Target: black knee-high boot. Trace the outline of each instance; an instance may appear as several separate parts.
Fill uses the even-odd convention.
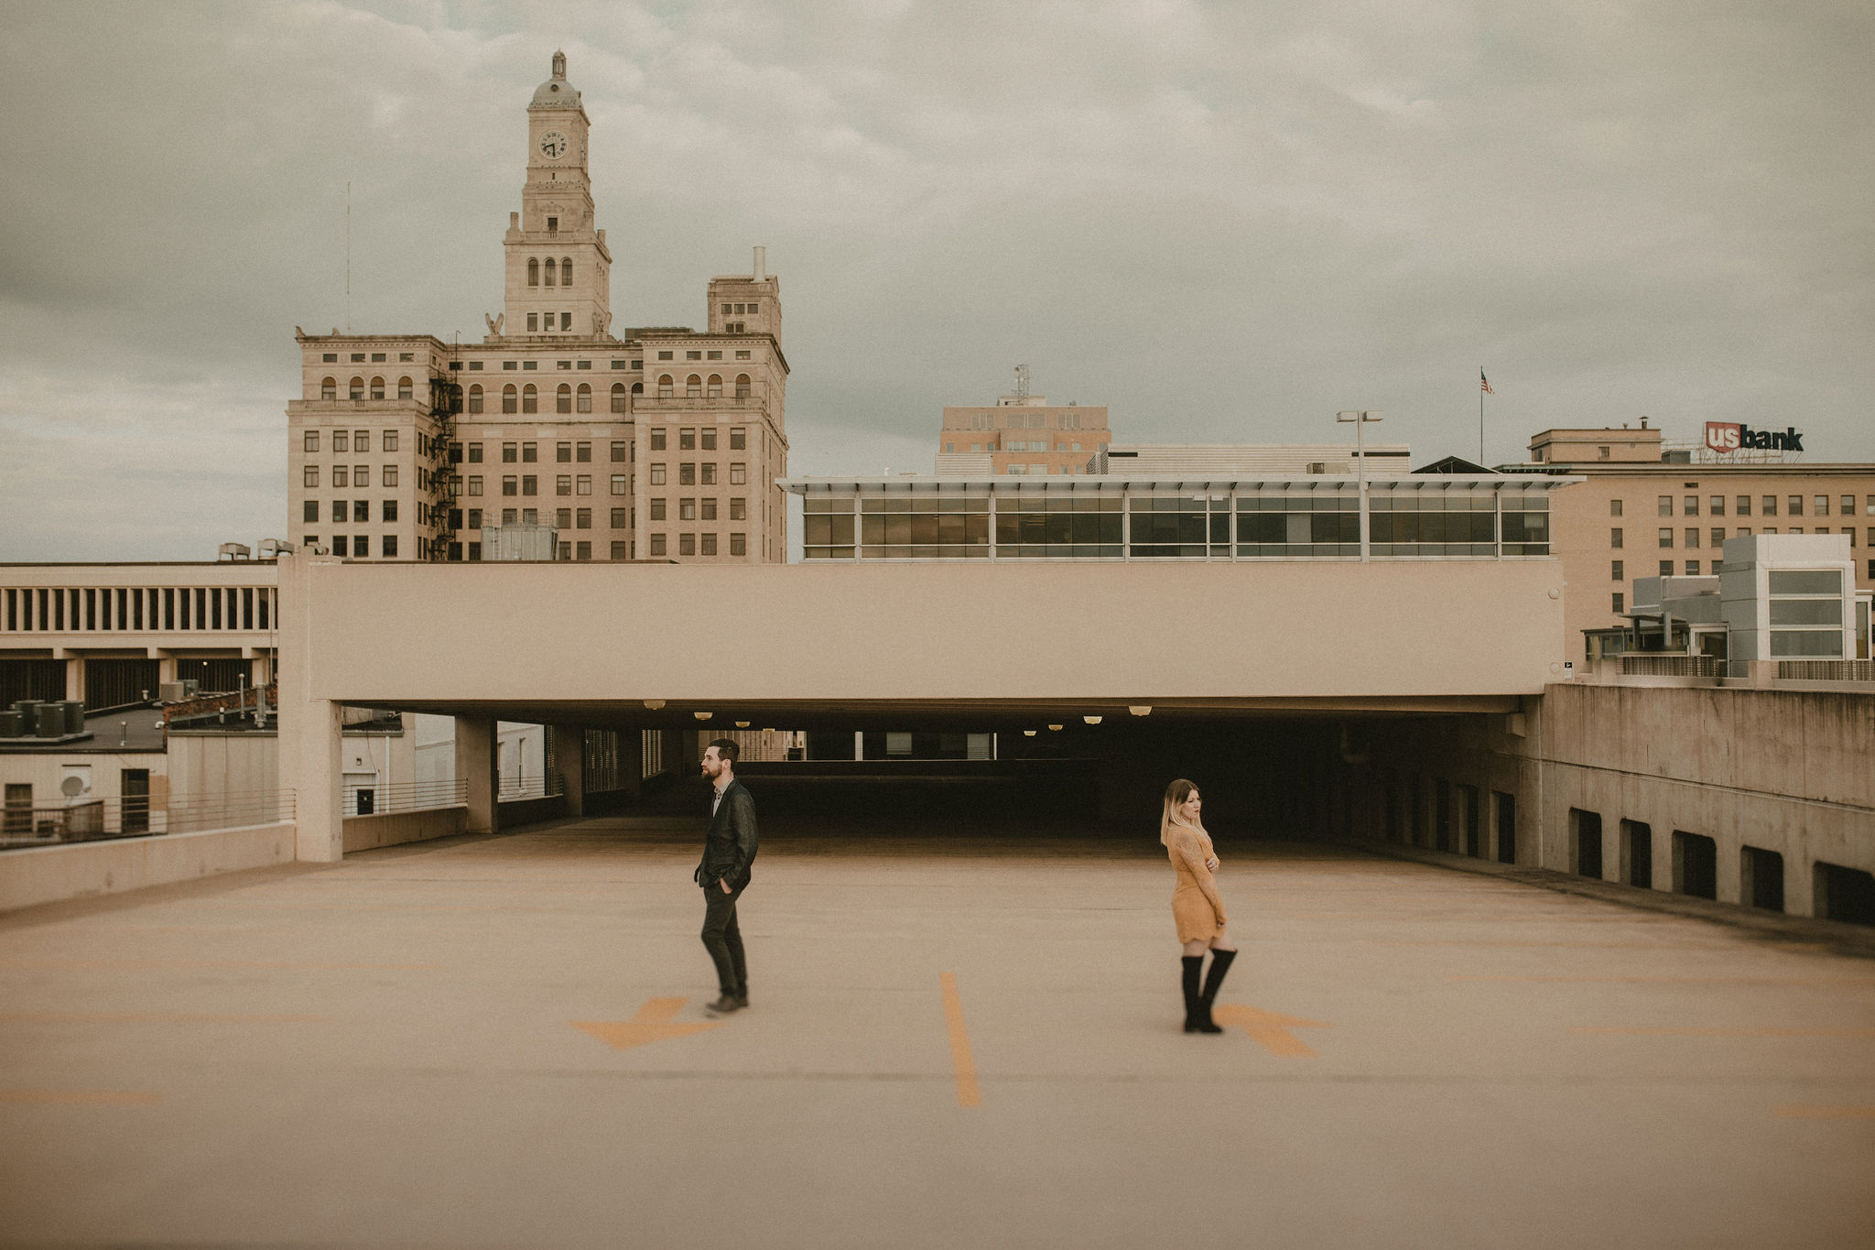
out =
[[[1212,1008],[1222,983],[1236,955],[1235,950],[1213,950],[1212,961],[1201,992],[1201,1006],[1203,1023],[1211,1027],[1205,1031],[1222,1031],[1212,1020]]]
[[[1185,1004],[1185,1015],[1184,1032],[1199,1032],[1202,1013],[1201,975],[1203,962],[1203,956],[1182,956],[1182,985]]]

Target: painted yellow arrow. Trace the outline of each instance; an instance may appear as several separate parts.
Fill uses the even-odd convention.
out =
[[[1218,1004],[1213,1011],[1214,1020],[1222,1024],[1238,1027],[1272,1054],[1281,1057],[1317,1057],[1317,1052],[1287,1031],[1297,1027],[1334,1027],[1330,1024],[1266,1011],[1242,1004]]]
[[[615,1049],[627,1049],[653,1042],[680,1037],[721,1027],[725,1022],[677,1022],[673,1018],[688,1000],[681,997],[658,997],[647,1000],[630,1021],[624,1022],[569,1021],[574,1027],[604,1042]]]

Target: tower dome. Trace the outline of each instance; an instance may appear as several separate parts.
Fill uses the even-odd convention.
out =
[[[552,59],[552,77],[537,88],[530,104],[530,109],[556,108],[580,108],[580,94],[566,79],[566,60],[564,52],[557,50]]]

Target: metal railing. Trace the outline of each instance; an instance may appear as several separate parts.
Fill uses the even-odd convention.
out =
[[[1700,655],[1666,655],[1625,654],[1620,657],[1622,675],[1670,677],[1718,678],[1725,674],[1725,660],[1719,657]]]
[[[1777,676],[1781,680],[1834,681],[1875,682],[1875,660],[1858,659],[1854,660],[1778,660]]]
[[[348,788],[344,793],[341,810],[343,816],[379,815],[436,808],[467,803],[468,787],[466,780],[430,780]]]
[[[8,806],[0,810],[0,849],[203,831],[275,823],[294,819],[296,808],[293,790],[267,790],[199,796],[182,795],[156,800],[142,796],[83,800],[57,806]]]

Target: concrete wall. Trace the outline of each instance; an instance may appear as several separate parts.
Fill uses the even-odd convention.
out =
[[[346,853],[458,835],[465,831],[467,820],[467,808],[462,804],[447,807],[346,818],[343,825],[343,849]]]
[[[263,732],[229,733],[177,731],[169,735],[168,772],[171,797],[207,799],[226,794],[246,794],[280,789],[278,741],[275,734]]]
[[[235,829],[112,840],[16,850],[0,855],[0,911],[187,880],[219,873],[293,862],[295,855],[295,827],[292,821]]]
[[[1743,847],[1759,848],[1782,856],[1785,911],[1814,915],[1813,870],[1817,861],[1875,872],[1875,695],[1844,692],[1561,684],[1551,685],[1522,717],[1466,716],[1416,722],[1406,731],[1365,731],[1371,754],[1366,763],[1335,765],[1352,810],[1347,830],[1359,837],[1388,838],[1437,846],[1437,785],[1466,786],[1480,787],[1486,828],[1492,823],[1491,792],[1515,796],[1520,864],[1574,873],[1584,862],[1579,840],[1594,825],[1571,812],[1600,816],[1600,879],[1632,881],[1633,869],[1622,861],[1622,821],[1646,824],[1651,835],[1651,889],[1674,890],[1674,833],[1687,832],[1716,842],[1716,898],[1744,902]],[[1487,835],[1479,852],[1490,858],[1495,848]]]

